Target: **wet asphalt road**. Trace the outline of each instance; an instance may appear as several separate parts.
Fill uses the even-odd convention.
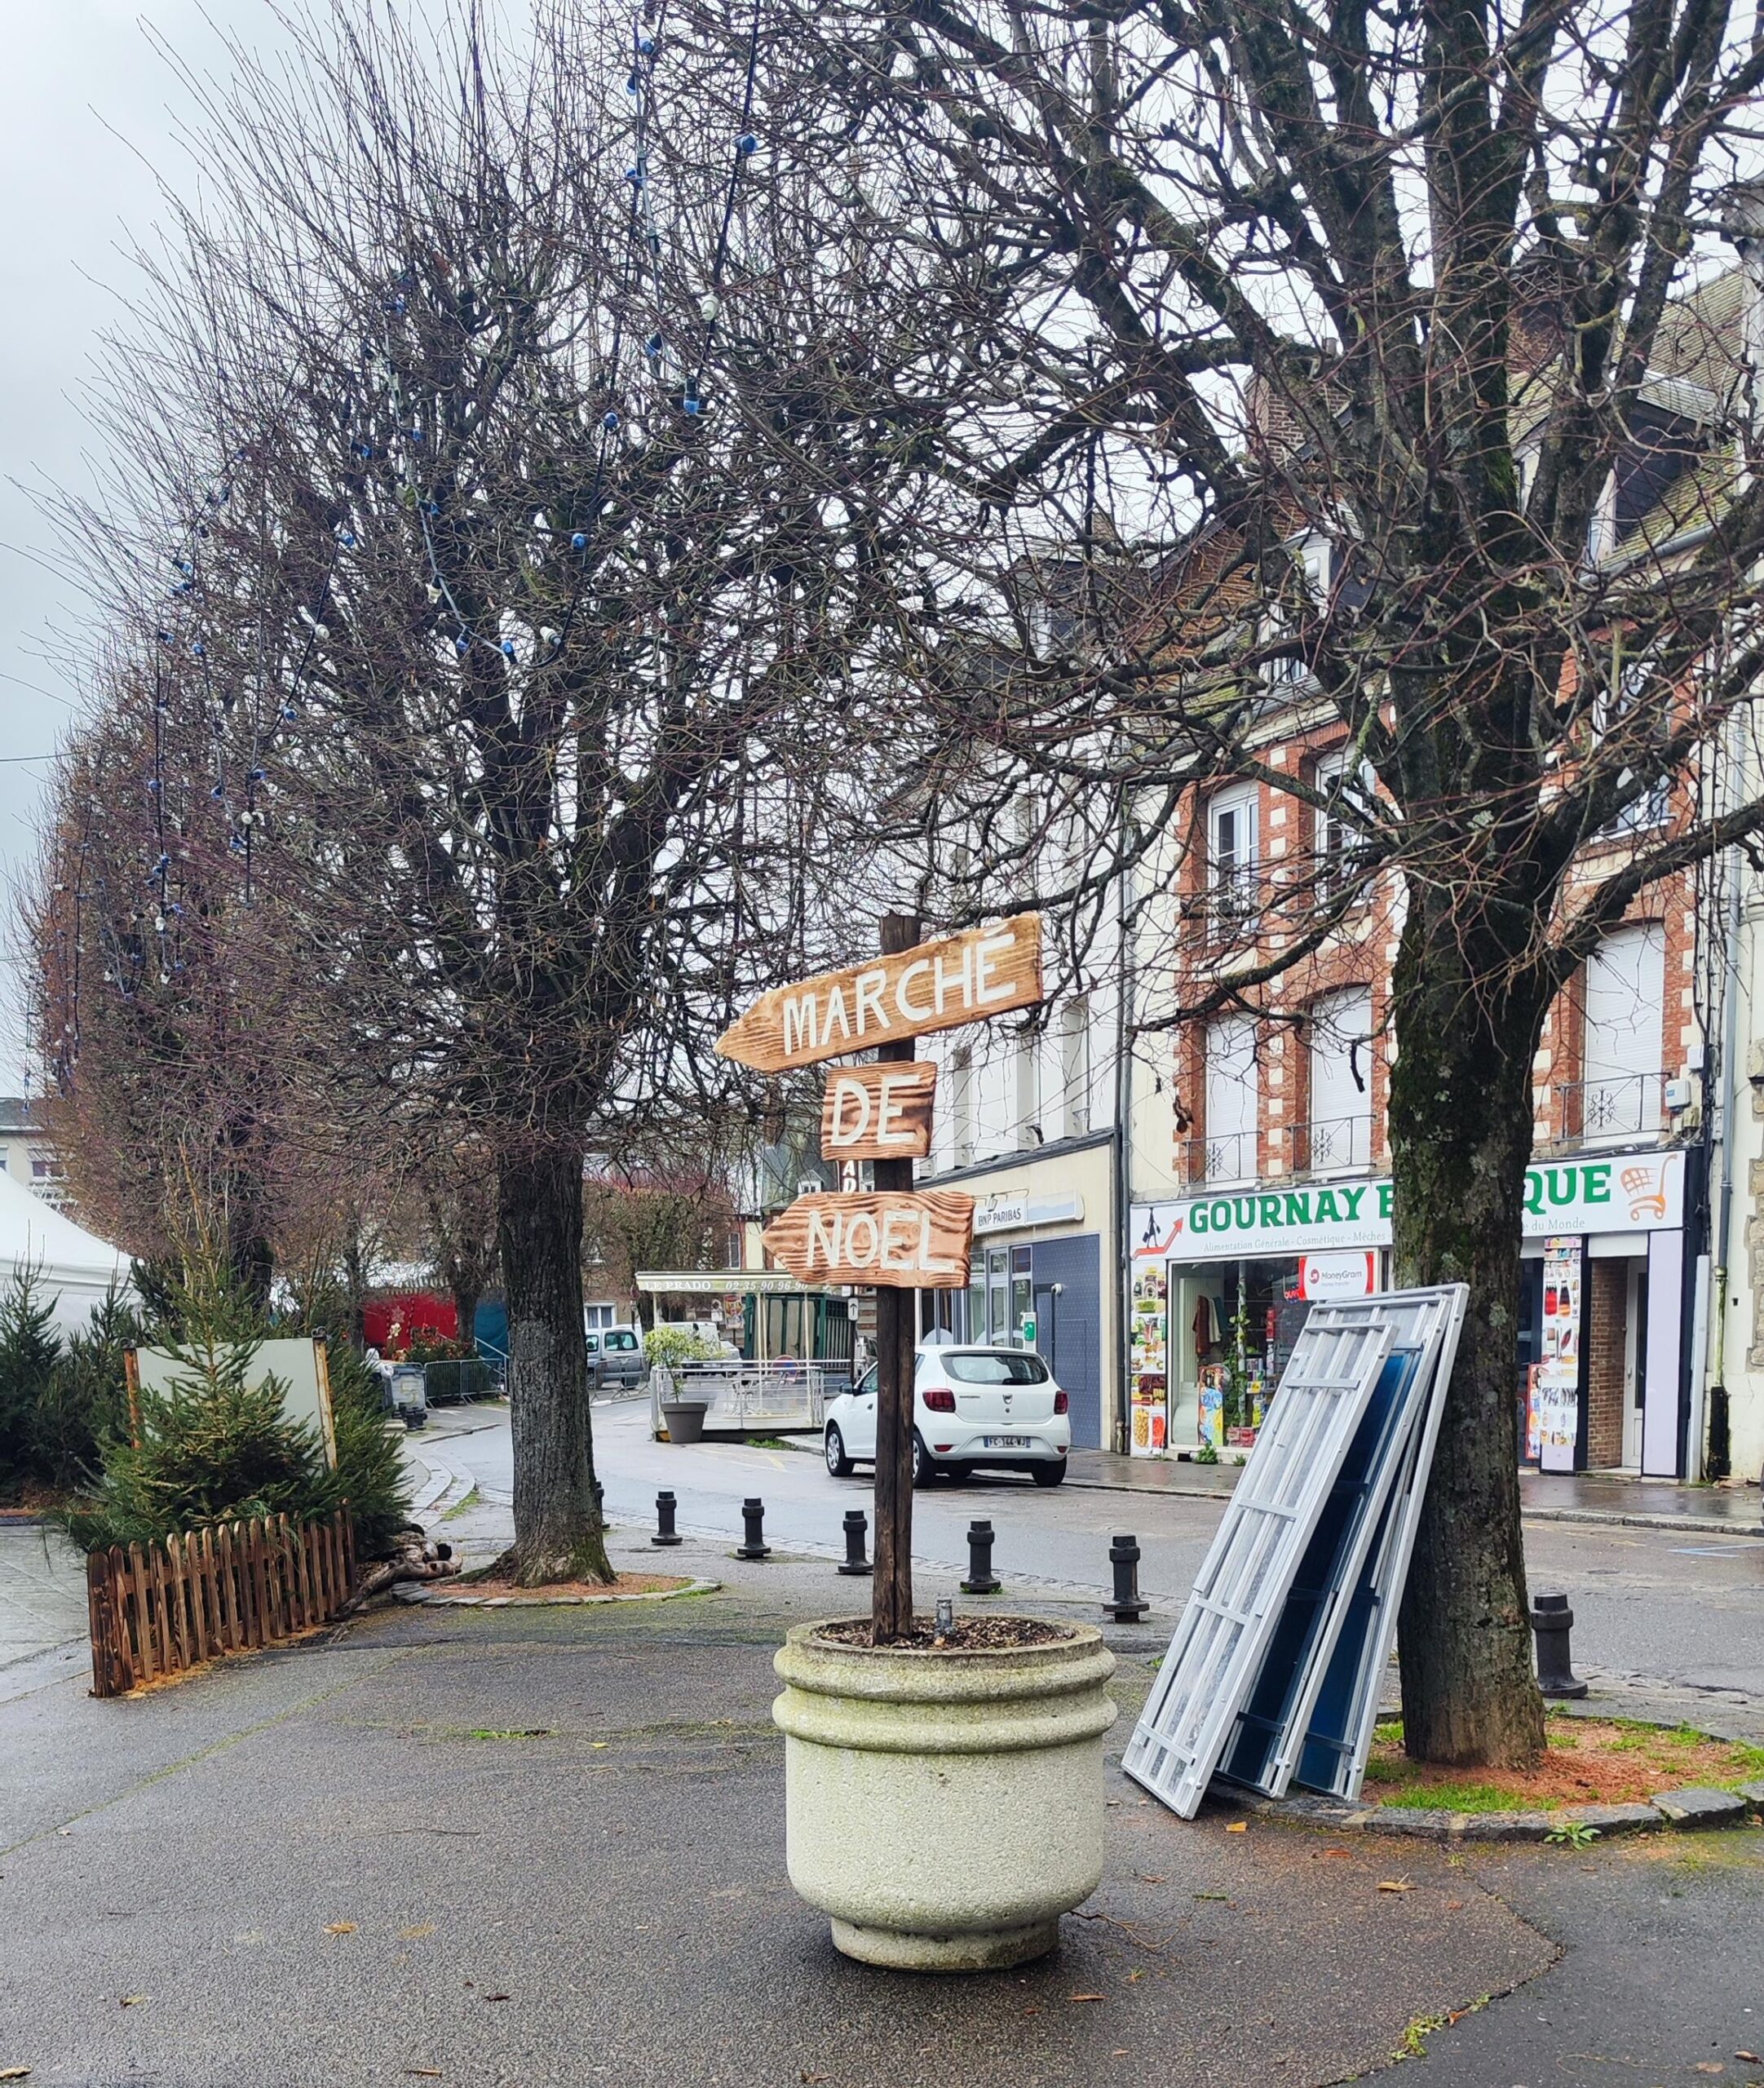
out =
[[[1567,1592],[1576,1613],[1575,1657],[1585,1671],[1643,1678],[1684,1689],[1740,1692],[1764,1701],[1764,1538],[1577,1524],[1527,1523],[1526,1549],[1532,1590]],[[914,1555],[942,1568],[965,1568],[966,1525],[975,1516],[990,1519],[996,1533],[994,1568],[1009,1586],[1048,1583],[1101,1595],[1109,1577],[1108,1545],[1116,1531],[1132,1531],[1142,1546],[1141,1588],[1167,1620],[1178,1612],[1222,1512],[1212,1501],[1068,1486],[1049,1491],[1015,1476],[981,1476],[960,1485],[939,1481],[914,1497]],[[674,1446],[651,1440],[644,1400],[597,1407],[595,1414],[596,1462],[612,1517],[627,1526],[652,1527],[656,1492],[666,1486],[677,1494],[680,1528],[740,1540],[743,1498],[763,1497],[768,1542],[842,1556],[842,1515],[869,1504],[869,1472],[835,1481],[816,1457],[799,1450],[728,1444]],[[471,1474],[492,1509],[506,1506],[513,1459],[506,1409],[442,1409],[429,1435],[436,1454]]]

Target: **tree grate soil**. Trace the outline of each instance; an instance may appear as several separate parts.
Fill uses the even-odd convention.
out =
[[[1060,1643],[1073,1636],[1072,1627],[1032,1618],[1009,1616],[970,1616],[956,1617],[948,1638],[939,1645],[933,1620],[917,1616],[913,1631],[891,1642],[893,1646],[911,1650],[967,1651],[1018,1650]],[[815,1635],[818,1640],[842,1646],[873,1648],[873,1625],[869,1619],[851,1619],[828,1624]]]

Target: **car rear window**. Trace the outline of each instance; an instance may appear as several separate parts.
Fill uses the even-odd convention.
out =
[[[604,1336],[604,1344],[607,1349],[628,1351],[635,1350],[639,1345],[636,1335],[628,1331],[612,1331]]]
[[[1032,1351],[998,1351],[972,1352],[946,1351],[940,1360],[948,1377],[958,1382],[979,1384],[1038,1384],[1048,1382],[1050,1374],[1043,1360]]]

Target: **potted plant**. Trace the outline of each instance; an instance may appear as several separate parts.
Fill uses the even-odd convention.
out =
[[[962,1619],[944,1635],[920,1630],[907,1639],[874,1645],[870,1619],[824,1621],[794,1628],[774,1662],[784,1687],[773,1714],[785,1735],[787,1865],[796,1891],[830,1916],[833,1943],[845,1954],[874,1964],[917,1971],[970,1971],[1010,1966],[1044,1954],[1058,1943],[1059,1916],[1086,1900],[1101,1880],[1103,1856],[1103,1740],[1118,1714],[1106,1688],[1116,1665],[1095,1626],[993,1615]]]
[[[795,1889],[831,1918],[833,1943],[851,1958],[902,1969],[963,1972],[1019,1964],[1054,1947],[1060,1917],[1096,1889],[1103,1863],[1103,1739],[1118,1714],[1107,1688],[1115,1664],[1095,1627],[992,1614],[956,1619],[940,1601],[934,1627],[914,1613],[911,1564],[916,1291],[967,1288],[975,1204],[963,1192],[914,1190],[913,1161],[928,1154],[936,1071],[913,1061],[913,1037],[1041,1002],[1041,919],[1032,914],[922,943],[916,918],[883,916],[879,960],[764,996],[718,1041],[718,1051],[769,1076],[874,1045],[873,1063],[842,1069],[823,1095],[823,1159],[871,1166],[871,1189],[804,1192],[767,1228],[761,1241],[772,1261],[805,1285],[873,1288],[876,1314],[875,1560],[871,1615],[793,1629],[774,1663],[783,1685],[773,1715],[785,1736],[787,1865]]]
[[[665,1395],[659,1404],[670,1442],[679,1445],[701,1442],[710,1400],[708,1393],[696,1397],[682,1394],[679,1374],[681,1365],[687,1361],[714,1360],[720,1352],[716,1345],[688,1328],[661,1325],[648,1330],[643,1338],[644,1358],[652,1370],[658,1367],[668,1372],[674,1390],[672,1398]]]

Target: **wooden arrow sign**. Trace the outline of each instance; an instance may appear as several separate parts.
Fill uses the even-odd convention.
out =
[[[827,1075],[821,1126],[822,1157],[835,1161],[909,1160],[926,1157],[930,1150],[933,1103],[937,1069],[934,1063],[882,1064],[834,1069]]]
[[[963,1289],[968,1280],[975,1200],[957,1191],[855,1194],[817,1194],[799,1197],[763,1233],[763,1243],[773,1257],[806,1283],[912,1289]]]
[[[867,963],[767,992],[716,1041],[717,1052],[763,1073],[774,1073],[1037,1005],[1043,998],[1041,916],[1033,913],[915,946]]]

